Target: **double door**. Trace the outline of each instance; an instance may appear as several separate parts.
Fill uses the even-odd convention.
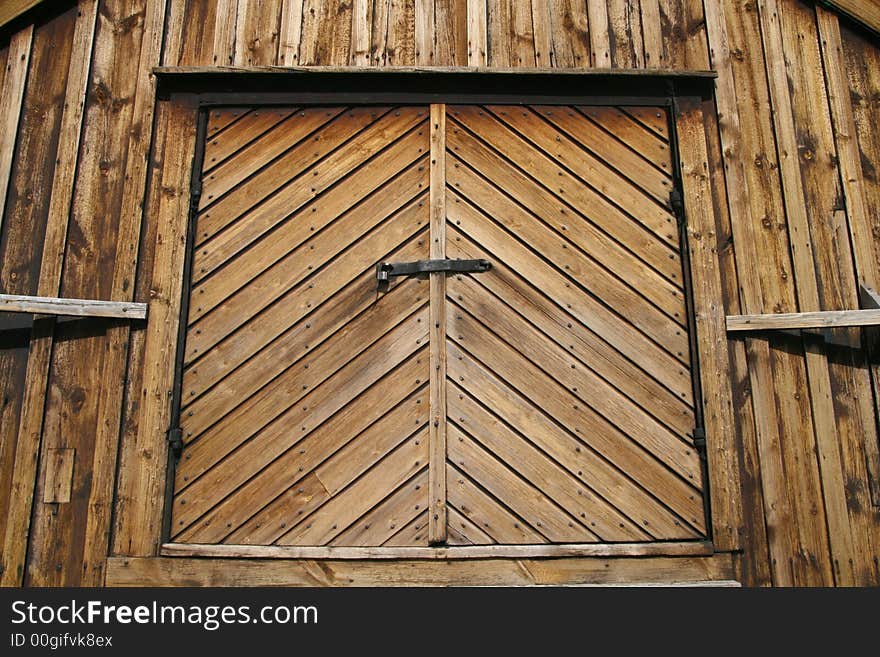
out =
[[[669,202],[674,179],[664,107],[436,106],[223,108],[209,111],[189,284],[179,422],[184,445],[175,470],[170,539],[179,543],[314,546],[428,546],[617,543],[701,539],[706,533],[701,462],[691,440],[695,419],[688,317],[678,224]],[[455,264],[456,260],[487,262],[490,268]]]

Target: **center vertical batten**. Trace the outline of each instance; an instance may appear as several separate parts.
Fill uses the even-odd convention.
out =
[[[432,545],[445,543],[447,536],[446,485],[446,321],[445,316],[446,276],[443,272],[430,273],[430,406],[431,410],[430,433],[429,487],[430,493],[429,541]],[[446,189],[445,150],[445,104],[432,104],[430,108],[431,129],[430,156],[430,259],[442,259],[446,257],[446,210],[445,205]]]

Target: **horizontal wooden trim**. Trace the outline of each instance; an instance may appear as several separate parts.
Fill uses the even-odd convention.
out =
[[[711,583],[718,586],[736,586],[736,556],[728,552],[707,556],[530,559],[384,560],[332,560],[226,559],[162,557],[112,557],[108,560],[106,586],[368,586],[498,586],[651,585],[694,585]]]
[[[710,542],[685,542],[612,544],[527,545],[500,545],[441,547],[332,547],[217,545],[168,543],[162,546],[161,552],[162,556],[229,558],[336,560],[357,560],[372,559],[389,560],[400,559],[423,560],[441,560],[499,558],[615,557],[632,556],[687,556],[710,555],[714,552]]]
[[[739,315],[731,315],[726,318],[728,332],[733,332],[763,330],[775,330],[869,326],[880,325],[880,310],[847,310],[845,311],[825,311],[794,313]]]
[[[876,0],[823,0],[822,4],[835,8],[849,16],[853,19],[869,28],[880,35],[880,3]]]
[[[208,95],[216,103],[216,94],[235,94],[229,104],[277,102],[287,94],[313,95],[315,102],[333,102],[334,95],[344,102],[376,103],[391,102],[434,103],[439,102],[521,102],[525,100],[563,98],[570,103],[582,102],[591,97],[602,97],[606,103],[630,104],[642,97],[655,106],[673,95],[711,97],[716,72],[666,69],[573,69],[442,67],[155,67],[152,72],[157,76],[159,96],[164,99],[176,94]]]
[[[157,76],[181,75],[186,76],[206,74],[243,75],[264,74],[285,74],[289,75],[310,74],[357,74],[390,75],[411,74],[434,75],[440,74],[467,75],[512,75],[521,76],[528,75],[627,78],[670,78],[685,79],[692,78],[715,79],[718,72],[711,70],[690,70],[663,68],[637,69],[603,68],[571,68],[475,67],[395,66],[384,67],[335,66],[268,66],[248,67],[226,66],[200,67],[158,66],[152,69]]]
[[[0,294],[0,312],[34,313],[51,315],[137,319],[144,320],[147,316],[147,303],[122,302],[31,296]]]

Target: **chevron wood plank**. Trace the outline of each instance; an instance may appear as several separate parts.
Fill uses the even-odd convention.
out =
[[[671,152],[667,141],[631,117],[620,109],[615,107],[579,106],[578,111],[628,146],[636,153],[670,176],[671,168]]]
[[[253,110],[223,132],[207,139],[205,146],[205,164],[209,167],[217,166],[289,116],[293,110],[280,108],[276,109],[264,108]]]
[[[503,544],[539,544],[548,543],[547,539],[524,521],[500,504],[472,481],[467,475],[447,462],[447,480],[448,500],[450,507],[468,519],[496,543]]]
[[[332,546],[368,546],[383,545],[416,518],[423,515],[428,505],[428,473],[426,468],[404,484],[376,507],[359,518],[350,527],[331,542]],[[427,535],[412,538],[410,542],[402,541],[403,537],[399,535],[395,545],[408,546],[428,545]]]

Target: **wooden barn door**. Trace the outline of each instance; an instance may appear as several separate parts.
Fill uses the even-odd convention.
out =
[[[687,540],[705,537],[701,463],[690,436],[695,426],[687,313],[678,226],[669,204],[673,178],[665,109],[483,106],[419,107],[224,109],[210,112],[194,241],[179,418],[183,448],[175,473],[170,538],[174,542],[304,546],[520,545]],[[376,265],[445,259],[487,259],[489,272],[394,276],[379,286]]]

